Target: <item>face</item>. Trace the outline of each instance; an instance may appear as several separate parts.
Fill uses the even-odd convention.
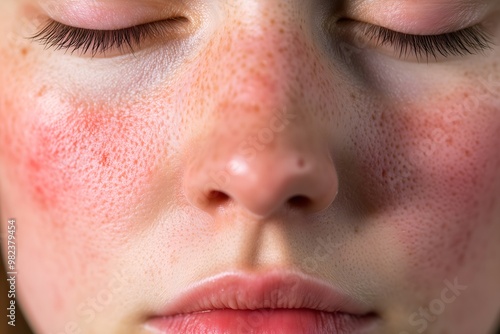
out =
[[[17,292],[24,311],[38,333],[293,333],[389,333],[491,333],[500,318],[500,2],[493,0],[270,1],[209,0],[100,0],[3,0],[0,5],[0,146],[0,199],[2,231],[7,231],[9,218],[16,218]],[[2,249],[7,259],[7,242]]]

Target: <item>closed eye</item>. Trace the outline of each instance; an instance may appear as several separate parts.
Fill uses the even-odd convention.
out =
[[[436,35],[415,35],[396,32],[388,29],[376,26],[371,26],[366,29],[367,36],[379,45],[386,45],[394,47],[401,58],[411,55],[415,56],[419,59],[428,59],[430,57],[436,59],[440,56],[446,57],[455,56],[463,56],[476,54],[491,48],[492,43],[490,38],[483,30],[480,26],[475,26],[454,32]]]
[[[354,38],[366,46],[372,46],[376,48],[390,48],[399,58],[404,59],[411,57],[415,57],[418,61],[431,59],[446,58],[454,56],[462,57],[468,55],[479,54],[493,47],[492,38],[481,25],[474,26],[453,32],[434,35],[416,35],[398,32],[386,28],[365,23],[354,22],[350,20],[342,20],[337,22],[344,31],[350,31],[354,33]]]
[[[133,53],[136,48],[140,48],[145,41],[157,39],[172,35],[178,27],[178,23],[188,21],[183,17],[175,17],[167,20],[159,21],[117,30],[93,30],[73,27],[51,20],[34,35],[31,39],[40,43],[48,48],[53,48],[57,50],[67,50],[72,53],[77,52],[84,54],[89,54],[93,57],[116,49],[122,53],[129,52]]]

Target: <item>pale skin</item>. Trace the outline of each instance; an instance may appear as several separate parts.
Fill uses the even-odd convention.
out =
[[[339,286],[370,307],[382,320],[373,333],[418,333],[491,334],[497,329],[500,313],[500,2],[493,0],[352,1],[343,7],[334,1],[219,0],[165,0],[95,1],[5,0],[0,2],[0,203],[2,231],[6,231],[7,219],[14,216],[18,223],[18,288],[23,308],[36,333],[150,333],[142,326],[146,318],[192,282],[229,270],[260,272],[275,268],[299,270]],[[401,59],[391,46],[377,46],[352,37],[350,25],[341,37],[328,21],[341,17],[414,35],[449,33],[482,23],[493,41],[485,52],[423,61],[412,55]],[[91,55],[48,48],[27,38],[37,33],[41,23],[50,18],[70,26],[97,30],[118,29],[165,19],[182,15],[181,27],[162,38],[146,40],[134,53],[112,49],[106,54]],[[436,299],[444,301],[445,309],[439,316],[428,310]],[[104,306],[97,298],[104,288],[111,291],[112,299]],[[458,293],[445,288],[458,281]]]

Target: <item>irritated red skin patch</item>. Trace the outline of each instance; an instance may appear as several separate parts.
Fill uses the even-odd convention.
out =
[[[23,195],[23,204],[36,210],[36,215],[28,216],[34,246],[41,242],[45,245],[43,250],[35,248],[40,256],[51,259],[52,272],[65,271],[59,277],[52,301],[46,300],[56,308],[61,306],[56,293],[63,294],[65,289],[71,289],[98,275],[107,276],[107,272],[133,232],[147,225],[150,220],[141,210],[151,189],[152,180],[157,161],[165,158],[166,151],[164,138],[157,127],[162,127],[161,120],[151,121],[145,117],[141,117],[144,113],[117,108],[86,109],[75,105],[60,104],[57,109],[35,108],[44,104],[42,100],[22,105],[17,101],[10,110],[23,110],[17,114],[6,115],[0,133],[1,147],[6,149],[0,152],[0,162],[4,160],[12,179]]]
[[[474,257],[484,257],[488,254],[472,253],[471,250],[484,251],[481,245],[484,231],[490,231],[497,222],[493,216],[492,200],[498,192],[500,158],[498,154],[500,123],[498,116],[500,105],[498,99],[483,95],[473,87],[466,85],[449,92],[449,97],[442,93],[415,104],[386,109],[385,115],[391,122],[376,119],[379,129],[375,134],[371,134],[363,151],[370,152],[368,148],[372,145],[373,156],[359,152],[367,177],[365,184],[377,195],[374,199],[378,210],[387,212],[383,224],[393,223],[395,234],[406,255],[404,261],[409,277],[407,282],[419,282],[423,287],[430,281],[452,279],[461,273],[462,268],[474,267]],[[467,277],[462,273],[461,278],[466,281]]]
[[[128,114],[124,111],[115,111],[91,109],[80,111],[63,111],[54,120],[47,117],[34,117],[22,124],[28,136],[16,138],[13,133],[9,140],[24,142],[7,147],[23,147],[21,151],[10,150],[9,154],[18,164],[18,173],[28,191],[29,196],[41,210],[55,212],[59,215],[70,212],[91,213],[93,219],[104,220],[115,220],[126,213],[140,197],[152,176],[157,153],[153,136],[158,133],[153,127],[152,123],[135,115]],[[57,225],[68,224],[62,219],[53,219],[53,223]],[[47,115],[42,112],[38,115]]]

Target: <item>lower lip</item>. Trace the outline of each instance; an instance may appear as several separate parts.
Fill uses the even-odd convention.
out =
[[[165,333],[204,334],[219,334],[233,333],[237,334],[260,333],[276,334],[280,333],[327,334],[367,333],[375,325],[375,316],[359,316],[342,313],[331,313],[305,309],[273,309],[251,310],[235,310],[226,309],[166,317],[156,317],[147,322],[147,327],[154,333],[161,334]]]

